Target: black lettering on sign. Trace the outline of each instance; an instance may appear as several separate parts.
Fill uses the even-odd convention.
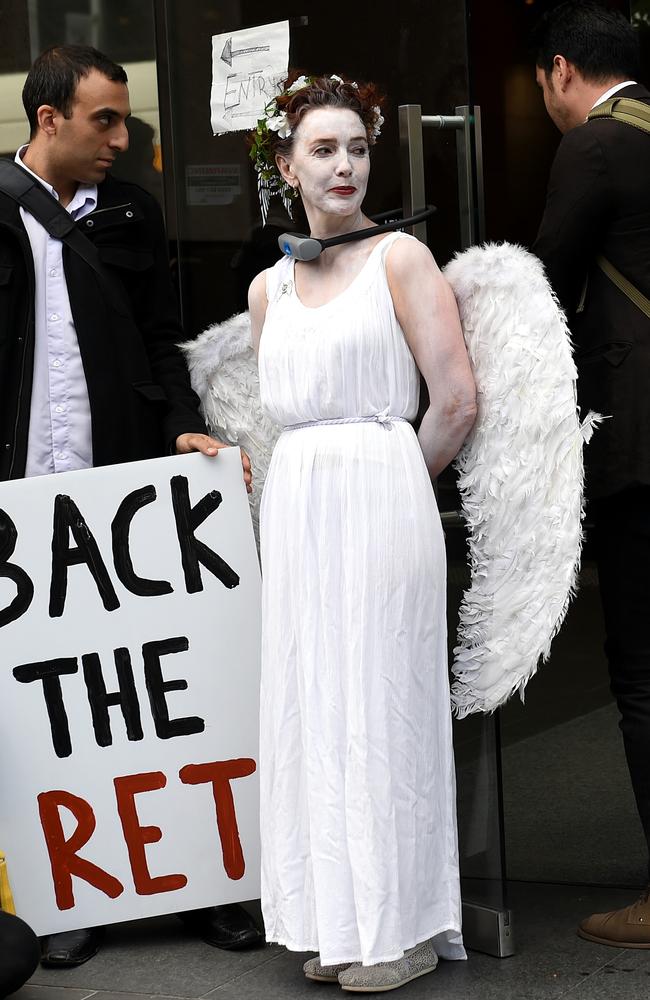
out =
[[[232,589],[239,585],[240,579],[233,569],[215,552],[194,536],[194,532],[203,521],[221,505],[222,497],[218,491],[212,491],[204,496],[193,508],[190,503],[188,480],[182,476],[174,476],[170,481],[173,507],[187,592],[194,593],[204,590],[200,568],[201,563],[228,588]]]
[[[170,720],[165,696],[166,692],[187,690],[188,682],[184,679],[164,681],[160,661],[162,656],[189,650],[189,640],[183,636],[145,643],[142,648],[146,686],[148,692],[155,728],[159,738],[163,739],[203,732],[205,728],[205,721],[199,717],[188,717]]]
[[[55,499],[52,544],[52,571],[50,593],[49,615],[53,618],[63,615],[67,590],[68,566],[85,563],[93,578],[106,611],[112,611],[118,608],[120,604],[107,570],[94,537],[74,501],[66,495],[57,495]],[[76,547],[70,547],[70,531],[77,543]]]
[[[112,523],[112,544],[115,569],[122,584],[134,595],[148,597],[173,593],[173,588],[168,581],[146,579],[138,576],[134,570],[129,548],[129,535],[131,522],[136,512],[144,506],[155,501],[157,496],[154,485],[148,485],[131,492],[121,503]]]
[[[124,719],[128,741],[138,741],[143,739],[139,702],[135,685],[130,655],[127,648],[121,647],[114,650],[114,654],[119,690],[113,693],[108,693],[102,672],[100,657],[95,652],[82,655],[84,679],[86,684],[96,742],[101,747],[111,746],[113,741],[108,710],[109,707],[119,705]]]
[[[34,586],[28,574],[20,567],[8,562],[14,551],[17,539],[17,530],[11,518],[4,510],[0,510],[0,578],[6,578],[12,580],[17,589],[17,594],[7,608],[0,610],[0,628],[16,620],[26,612],[32,602],[34,594]]]
[[[72,752],[68,721],[62,694],[60,676],[78,672],[78,660],[74,658],[57,658],[47,661],[24,664],[13,668],[13,675],[19,683],[30,683],[37,680],[42,681],[44,697],[49,718],[54,751],[59,758],[69,757]]]

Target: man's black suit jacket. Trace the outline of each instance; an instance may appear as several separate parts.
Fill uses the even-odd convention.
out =
[[[64,245],[63,258],[67,286],[89,394],[92,428],[93,465],[97,466],[154,457],[170,452],[179,433],[206,432],[183,358],[176,345],[183,337],[174,290],[171,283],[162,215],[155,199],[136,185],[108,178],[99,186],[97,209],[78,223],[80,228],[94,242],[120,293],[116,295],[79,256]],[[0,480],[24,476],[27,447],[34,353],[34,269],[30,244],[16,203],[0,192]]]
[[[550,281],[567,315],[575,346],[578,371],[578,399],[584,414],[589,408],[609,417],[595,434],[586,451],[588,492],[591,497],[608,496],[634,484],[650,484],[650,320],[620,292],[595,264],[598,254],[602,254],[626,277],[650,299],[650,134],[614,120],[594,120],[573,128],[563,136],[552,167],[545,211],[533,250],[543,261]],[[616,96],[635,98],[650,104],[650,92],[638,84],[621,89]],[[577,311],[586,285],[583,310]]]

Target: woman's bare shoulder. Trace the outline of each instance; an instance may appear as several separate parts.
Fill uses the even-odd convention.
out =
[[[425,277],[440,273],[432,253],[426,245],[416,238],[407,236],[393,241],[386,254],[386,269],[389,279],[394,278],[399,281],[404,278]]]
[[[386,274],[390,290],[394,298],[403,294],[420,296],[428,290],[435,292],[444,279],[429,248],[418,239],[411,237],[396,239],[388,249],[385,261]]]
[[[267,271],[262,271],[254,278],[249,287],[248,297],[248,301],[251,323],[251,336],[253,347],[256,353],[258,351],[268,303],[267,296]]]
[[[257,312],[265,310],[267,305],[267,272],[265,269],[255,277],[249,286],[248,297],[249,308]]]

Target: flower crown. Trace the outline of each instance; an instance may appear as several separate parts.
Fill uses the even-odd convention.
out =
[[[288,214],[292,219],[292,201],[298,197],[298,190],[287,184],[282,177],[275,162],[275,156],[271,146],[271,132],[275,132],[281,140],[288,138],[292,133],[287,113],[278,107],[277,98],[273,98],[265,107],[251,136],[250,157],[257,173],[258,191],[263,225],[266,224],[270,199],[274,194],[280,197]],[[317,77],[301,75],[278,97],[288,96],[311,85]],[[373,106],[372,110],[373,116],[370,135],[372,143],[379,137],[384,120],[379,106]],[[338,75],[332,74],[330,79],[342,85],[345,81]],[[358,90],[358,84],[352,81],[348,85]]]

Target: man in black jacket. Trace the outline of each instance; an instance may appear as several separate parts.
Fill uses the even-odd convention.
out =
[[[623,16],[596,3],[573,0],[554,9],[542,19],[535,35],[537,76],[549,114],[563,135],[551,172],[545,212],[534,248],[568,316],[576,351],[579,402],[584,412],[592,409],[607,417],[587,448],[587,484],[606,630],[606,647],[612,690],[619,706],[626,755],[642,825],[650,847],[650,317],[617,287],[596,261],[603,256],[646,297],[650,297],[650,133],[607,117],[585,121],[592,108],[613,97],[633,99],[650,107],[650,92],[635,82],[639,70],[635,31]],[[580,936],[617,947],[650,947],[650,889],[634,904],[616,912],[592,915],[579,926]]]
[[[43,53],[30,69],[22,95],[30,127],[30,142],[16,153],[16,163],[67,210],[83,233],[95,244],[101,264],[99,271],[49,232],[8,194],[0,192],[0,479],[5,480],[196,451],[215,457],[223,444],[207,434],[178,344],[183,338],[169,270],[162,216],[155,200],[138,186],[109,178],[111,163],[128,145],[126,122],[130,112],[125,70],[90,47],[58,46]],[[183,914],[185,921],[210,944],[227,948],[244,947],[262,940],[258,928],[243,908],[232,905]],[[43,963],[55,965],[77,965],[96,954],[101,938],[101,928],[51,936],[43,941]],[[250,465],[244,455],[244,477],[250,490]]]

